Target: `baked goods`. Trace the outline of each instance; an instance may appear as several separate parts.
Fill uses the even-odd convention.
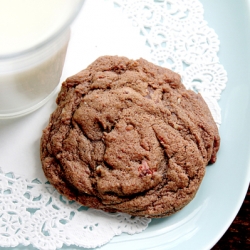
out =
[[[220,140],[217,127],[206,104],[200,95],[185,89],[178,74],[142,59],[134,61],[124,57],[110,56],[104,56],[99,58],[84,70],[66,80],[63,84],[57,99],[57,108],[51,116],[49,124],[43,132],[41,143],[41,159],[44,172],[51,184],[55,186],[57,190],[70,199],[75,200],[86,206],[112,212],[124,212],[135,216],[156,217],[162,217],[167,216],[181,209],[193,199],[199,187],[205,172],[206,164],[216,162],[216,154],[219,148]]]

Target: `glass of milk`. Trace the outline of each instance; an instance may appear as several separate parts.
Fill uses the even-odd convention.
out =
[[[83,0],[0,0],[0,119],[12,118],[27,114],[42,106],[53,94],[56,91],[59,84],[70,35],[70,25],[82,7]]]

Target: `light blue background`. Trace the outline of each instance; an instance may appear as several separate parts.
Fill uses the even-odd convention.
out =
[[[250,52],[249,48],[250,40],[250,1],[244,0],[201,0],[205,11],[205,19],[208,23],[209,27],[213,28],[218,35],[221,43],[219,54],[220,62],[224,67],[228,73],[228,81],[227,86],[223,93],[219,103],[222,110],[222,124],[220,128],[221,142],[221,148],[218,155],[218,161],[213,165],[208,167],[206,176],[196,197],[189,205],[180,212],[168,218],[153,220],[148,229],[144,232],[140,234],[130,236],[125,234],[114,238],[111,242],[101,248],[102,250],[111,249],[127,250],[138,249],[176,249],[195,250],[210,249],[220,238],[230,225],[239,210],[244,198],[249,183],[250,175],[250,166],[249,162],[250,150],[250,132],[249,134],[250,122]],[[200,209],[198,214],[192,221],[194,230],[189,234],[184,234],[188,226],[184,224],[180,229],[181,231],[183,226],[183,235],[176,229],[176,236],[178,240],[168,242],[168,229],[180,221],[184,221],[186,216],[191,216],[193,209]],[[65,247],[65,249],[83,249],[76,247]],[[27,249],[27,247],[21,247],[17,249]],[[32,246],[28,249],[34,249]]]

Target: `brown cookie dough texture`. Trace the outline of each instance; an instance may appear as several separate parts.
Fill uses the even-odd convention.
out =
[[[50,121],[42,136],[41,143],[41,159],[44,172],[50,183],[55,186],[57,190],[68,198],[90,207],[112,212],[124,212],[135,216],[156,217],[164,217],[178,211],[193,199],[205,173],[206,164],[215,162],[220,140],[217,127],[206,104],[200,95],[186,89],[181,82],[180,76],[170,70],[157,66],[142,59],[134,61],[123,57],[104,56],[99,58],[86,69],[67,79],[63,84],[57,99],[57,108],[51,116]]]

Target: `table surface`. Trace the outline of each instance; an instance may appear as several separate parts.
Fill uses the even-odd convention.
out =
[[[222,250],[226,249],[241,250],[245,250],[250,249],[250,187],[249,185],[248,191],[246,195],[246,197],[242,206],[236,217],[229,228],[219,241],[212,249],[213,250]]]

